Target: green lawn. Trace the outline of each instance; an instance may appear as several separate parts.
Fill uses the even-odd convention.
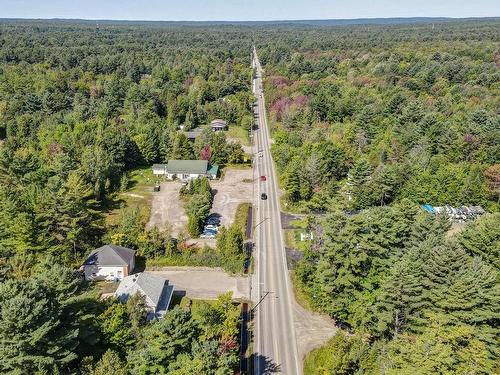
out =
[[[252,204],[250,203],[240,203],[237,208],[235,213],[235,217],[234,224],[235,225],[242,230],[244,236],[245,237],[248,218],[248,212],[250,208],[251,210]]]
[[[213,304],[217,301],[214,300],[192,299],[186,296],[182,296],[180,295],[174,294],[170,303],[169,309],[171,309],[177,305],[178,305],[182,308],[186,308],[190,307],[193,315],[195,318],[199,314],[199,310],[200,306],[206,303]]]
[[[240,140],[241,144],[246,146],[250,146],[251,144],[249,135],[248,130],[247,130],[240,126],[230,125],[226,134],[227,138],[232,138]]]
[[[118,217],[118,213],[121,205],[125,205],[127,207],[146,207],[150,209],[154,184],[160,181],[153,175],[151,167],[148,166],[134,169],[129,172],[129,182],[126,190],[122,192],[116,193],[109,204],[110,208],[107,213],[106,220],[107,225],[114,225]]]

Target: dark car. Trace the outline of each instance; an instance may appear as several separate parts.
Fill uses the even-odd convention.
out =
[[[263,200],[267,200],[267,194],[266,193],[262,193],[261,195],[261,199]]]
[[[160,185],[155,185],[154,188],[154,192],[159,192],[160,190]]]

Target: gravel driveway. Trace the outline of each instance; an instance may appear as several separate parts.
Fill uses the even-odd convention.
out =
[[[211,213],[216,213],[221,215],[221,224],[227,226],[233,223],[236,209],[240,203],[252,202],[252,183],[253,173],[251,168],[244,169],[226,169],[222,180],[210,181],[211,186],[215,194]],[[188,219],[184,208],[184,204],[179,197],[179,192],[182,185],[180,181],[166,181],[161,184],[160,192],[153,193],[153,197],[151,207],[151,217],[146,228],[151,228],[155,226],[162,230],[170,229],[172,236],[176,237],[185,230]]]
[[[153,193],[153,197],[151,205],[151,216],[146,228],[151,228],[155,226],[162,230],[170,229],[172,236],[177,237],[185,229],[188,219],[184,209],[183,204],[179,197],[179,192],[182,185],[180,181],[166,181],[161,184],[160,192]]]

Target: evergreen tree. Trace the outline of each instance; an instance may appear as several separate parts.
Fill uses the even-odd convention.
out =
[[[431,316],[431,326],[415,338],[408,336],[402,336],[398,339],[389,343],[386,356],[381,362],[381,369],[385,367],[385,373],[393,375],[406,374],[482,374],[490,374],[494,365],[488,358],[488,353],[484,344],[475,338],[474,328],[470,326],[450,326],[447,321],[445,315]]]
[[[469,255],[476,256],[480,256],[483,260],[487,262],[498,270],[500,270],[500,238],[499,234],[500,222],[500,213],[494,213],[492,214],[487,214],[476,220],[467,224],[466,228],[458,234],[457,240],[459,244]]]
[[[8,280],[0,284],[0,372],[15,372],[23,374],[31,374],[41,370],[51,371],[55,368],[67,368],[77,357],[74,351],[77,345],[78,329],[72,329],[61,322],[61,308],[57,300],[44,285],[32,279],[22,281],[14,280]]]
[[[370,192],[367,184],[370,180],[371,171],[371,167],[367,160],[362,158],[357,161],[349,171],[348,178],[348,185],[352,201],[351,203],[354,209],[364,208],[368,207],[370,203],[370,197],[369,199]]]
[[[143,334],[143,338],[135,350],[129,352],[128,358],[128,362],[131,366],[131,372],[135,374],[167,373],[168,366],[174,362],[179,354],[189,352],[192,343],[198,335],[198,329],[195,321],[191,319],[191,315],[189,311],[184,311],[180,307],[176,306],[165,314],[163,318],[155,321],[144,329]]]
[[[126,365],[121,359],[117,352],[111,350],[107,350],[100,359],[93,367],[93,365],[87,366],[83,369],[83,373],[86,375],[128,375],[129,373],[126,368]]]
[[[381,286],[381,292],[376,305],[378,321],[378,325],[377,330],[382,333],[389,334],[395,339],[401,332],[418,332],[425,323],[425,319],[423,315],[423,311],[427,304],[426,299],[426,288],[424,284],[424,266],[426,247],[426,243],[410,250],[398,261],[393,265],[387,278]]]
[[[195,158],[193,147],[188,139],[185,134],[181,133],[177,133],[173,141],[170,154],[170,159],[191,160]]]

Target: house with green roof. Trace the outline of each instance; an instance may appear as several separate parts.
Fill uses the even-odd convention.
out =
[[[219,166],[215,165],[211,165],[205,160],[169,160],[167,164],[154,164],[152,168],[153,170],[153,174],[157,176],[163,176],[166,178],[171,180],[178,179],[185,181],[202,177],[206,177],[210,179],[214,179],[217,178]]]

